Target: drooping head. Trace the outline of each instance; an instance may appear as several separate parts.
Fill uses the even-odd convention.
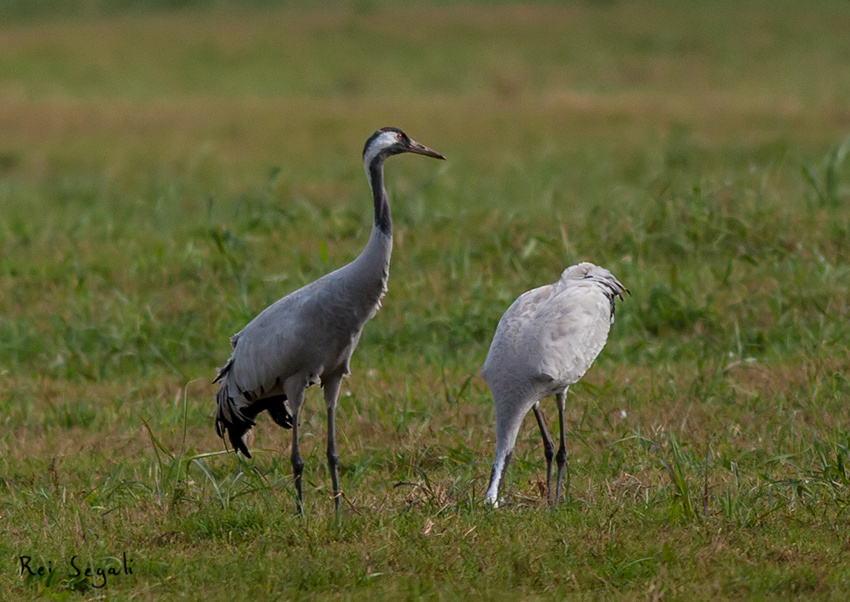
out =
[[[592,277],[591,273],[606,274],[610,275],[610,272],[604,268],[595,265],[589,262],[582,262],[568,267],[562,272],[561,277],[562,280],[580,280],[585,278]]]
[[[445,156],[413,140],[400,129],[392,127],[387,127],[377,130],[366,142],[363,152],[364,166],[368,172],[370,164],[375,163],[378,158],[380,163],[388,156],[407,152],[419,154],[439,159],[445,160]]]
[[[624,292],[629,292],[610,271],[604,268],[600,267],[588,262],[583,262],[566,268],[562,273],[560,279],[560,283],[567,283],[571,281],[580,281],[591,282],[602,287],[613,300],[614,296],[619,297],[622,301]]]

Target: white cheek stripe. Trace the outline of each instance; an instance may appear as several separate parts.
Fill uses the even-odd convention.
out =
[[[389,132],[383,132],[381,135],[374,139],[364,154],[364,170],[368,173],[368,167],[374,158],[383,150],[391,146],[397,142],[397,134],[391,131]]]

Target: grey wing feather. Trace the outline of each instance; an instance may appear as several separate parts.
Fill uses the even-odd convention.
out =
[[[525,386],[517,381],[521,375],[529,381],[529,387],[541,381],[550,382],[554,388],[564,388],[580,379],[604,346],[613,317],[614,299],[627,290],[609,271],[589,263],[582,263],[565,269],[559,281],[527,292],[520,296],[504,314],[498,326],[481,374],[489,384],[498,386],[500,379],[511,380],[501,384],[513,388]]]
[[[517,373],[529,374],[539,362],[539,345],[531,331],[538,318],[539,309],[548,302],[554,292],[554,285],[550,284],[526,292],[519,296],[504,313],[498,324],[486,359],[481,371],[482,375],[489,384],[505,378],[515,379]]]
[[[297,361],[304,340],[303,323],[292,319],[291,314],[296,312],[300,302],[299,295],[289,295],[265,309],[241,331],[232,337],[233,353],[214,381],[222,384],[217,394],[216,431],[222,437],[227,433],[233,446],[250,458],[244,439],[247,432],[254,426],[256,416],[266,409],[275,422],[285,428],[291,428],[292,416],[287,406],[279,376],[287,373],[287,364]]]
[[[556,290],[542,317],[541,324],[546,332],[540,332],[540,336],[547,348],[541,372],[566,385],[577,382],[589,368],[604,347],[614,317],[615,297],[621,298],[626,289],[607,269],[586,262],[572,266],[563,272],[561,278],[555,285]]]
[[[368,244],[356,260],[289,294],[265,309],[231,339],[233,353],[215,380],[222,383],[217,396],[216,428],[221,437],[226,431],[235,447],[247,455],[244,438],[259,412],[267,410],[278,424],[285,427],[292,426],[292,417],[284,390],[289,378],[296,378],[308,386],[318,383],[326,377],[336,378],[349,372],[349,359],[359,340],[363,326],[376,312],[386,287],[391,239],[374,228]]]

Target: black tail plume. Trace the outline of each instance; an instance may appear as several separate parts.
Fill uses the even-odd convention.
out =
[[[228,393],[227,383],[225,381],[216,395],[217,407],[215,418],[215,426],[218,436],[224,439],[226,433],[233,448],[248,458],[252,458],[245,440],[247,434],[255,424],[253,418],[244,415],[235,404],[233,399]]]
[[[246,435],[255,424],[255,418],[261,411],[267,411],[275,423],[286,429],[292,429],[293,418],[286,403],[287,397],[283,395],[274,396],[257,400],[242,408],[238,407],[236,401],[229,393],[228,383],[225,375],[225,380],[216,395],[217,407],[215,418],[215,426],[217,434],[223,439],[227,435],[233,448],[239,451],[248,458],[252,457],[246,445]],[[243,395],[247,403],[248,397],[247,393]]]

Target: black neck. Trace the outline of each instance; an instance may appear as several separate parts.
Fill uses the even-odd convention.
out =
[[[368,173],[374,201],[374,225],[386,234],[391,234],[392,230],[392,224],[390,208],[383,181],[383,165],[385,157],[380,154],[373,159],[368,168]]]

